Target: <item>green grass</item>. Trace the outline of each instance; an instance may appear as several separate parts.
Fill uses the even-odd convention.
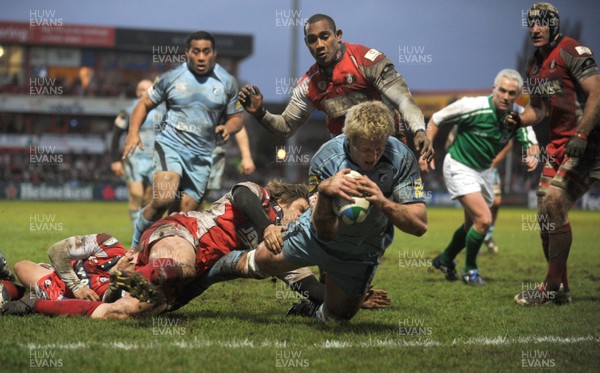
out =
[[[191,372],[258,372],[294,370],[324,372],[346,371],[369,372],[405,371],[428,372],[434,371],[509,372],[523,369],[523,354],[531,363],[571,372],[597,371],[600,361],[600,255],[600,213],[575,211],[570,215],[575,237],[569,261],[570,280],[574,301],[570,306],[556,307],[522,308],[512,303],[512,297],[525,286],[541,281],[545,273],[545,265],[540,247],[538,231],[529,229],[527,222],[536,214],[533,210],[501,209],[495,236],[501,252],[496,256],[479,256],[479,268],[490,284],[484,288],[471,288],[459,283],[447,283],[440,272],[430,272],[426,265],[447,243],[462,218],[461,210],[430,208],[429,213],[429,232],[420,238],[399,234],[385,256],[374,282],[377,287],[387,289],[393,299],[391,308],[378,311],[361,311],[349,324],[330,331],[312,319],[284,317],[294,295],[271,281],[238,280],[217,285],[179,311],[156,318],[120,321],[100,321],[77,317],[50,318],[38,315],[24,318],[1,317],[0,372],[30,371],[36,364],[54,365],[56,371],[79,372],[107,371],[114,372]],[[125,203],[33,203],[3,201],[0,206],[1,248],[11,264],[21,259],[47,262],[46,250],[49,245],[67,236],[107,231],[129,244],[131,229]],[[410,266],[400,260],[401,255],[415,259]],[[48,223],[32,227],[36,216]],[[458,258],[460,269],[465,260],[462,253]]]

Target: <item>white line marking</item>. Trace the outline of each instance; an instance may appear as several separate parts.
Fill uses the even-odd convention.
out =
[[[99,348],[123,350],[155,349],[167,347],[174,347],[182,349],[196,349],[214,346],[233,349],[258,348],[303,348],[314,347],[326,349],[342,349],[358,347],[363,348],[381,348],[424,347],[446,347],[460,345],[474,345],[489,346],[541,344],[570,344],[587,343],[600,344],[600,336],[582,336],[561,337],[557,336],[529,336],[510,338],[502,336],[494,337],[480,337],[464,339],[458,338],[449,343],[428,339],[397,339],[393,338],[381,339],[371,338],[366,341],[327,340],[311,345],[291,345],[284,341],[272,341],[268,340],[256,341],[248,339],[235,339],[223,341],[214,341],[194,338],[193,340],[179,340],[164,342],[149,342],[141,343],[119,342],[86,342],[39,344],[33,343],[19,344],[19,347],[29,349],[47,349],[66,350],[95,349]]]

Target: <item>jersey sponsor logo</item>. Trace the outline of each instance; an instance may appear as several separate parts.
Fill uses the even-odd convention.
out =
[[[579,55],[588,54],[592,54],[591,50],[587,47],[583,46],[579,46],[575,47],[575,49],[578,53]]]
[[[531,71],[532,75],[536,75],[539,70],[539,66],[536,64],[537,65],[533,65]]]
[[[322,101],[321,105],[323,109],[329,116],[333,118],[337,118],[345,115],[348,110],[352,107],[360,103],[365,102],[369,100],[367,94],[361,91],[352,91],[344,95],[335,97]]]
[[[118,243],[118,241],[117,239],[113,237],[109,237],[109,238],[105,240],[100,244],[108,247],[110,247]]]
[[[363,56],[367,59],[371,61],[375,61],[375,60],[378,56],[383,54],[375,49],[369,49],[371,50],[367,51],[365,55]]]
[[[311,175],[308,180],[308,186],[310,195],[311,194],[315,192],[316,192],[318,186],[320,181],[319,180],[318,176],[314,175]]]
[[[187,84],[185,83],[176,83],[175,85],[175,89],[178,91],[182,92],[186,92],[187,90]]]
[[[554,69],[556,64],[556,60],[552,60],[550,63],[549,67],[550,69]]]
[[[416,177],[414,178],[413,179],[413,192],[414,190],[413,197],[415,199],[424,199],[424,189],[421,177]]]

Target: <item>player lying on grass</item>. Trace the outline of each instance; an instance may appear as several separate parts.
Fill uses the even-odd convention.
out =
[[[274,246],[267,241],[261,243],[256,250],[232,252],[221,259],[208,273],[213,280],[225,280],[238,277],[263,278],[306,266],[317,265],[327,273],[324,302],[319,307],[305,307],[306,312],[330,325],[349,320],[355,315],[363,301],[384,251],[392,243],[395,228],[420,237],[427,229],[427,218],[417,161],[411,151],[403,144],[391,136],[394,132],[394,121],[388,108],[380,102],[366,102],[351,108],[345,120],[344,133],[324,144],[311,160],[310,177],[313,192],[319,192],[314,209],[310,209],[289,226],[282,245]],[[364,222],[347,225],[340,222],[331,208],[335,197],[353,201],[353,196],[365,196],[372,206]],[[353,169],[365,175],[353,179],[345,176]]]
[[[53,265],[37,264],[27,260],[16,262],[14,266],[14,271],[17,278],[23,286],[4,279],[0,284],[0,302],[24,298],[53,300],[74,299],[97,301],[101,300],[106,301],[109,296],[110,271],[118,268],[124,270],[133,268],[134,255],[132,251],[127,252],[117,239],[105,233],[99,234],[69,237],[52,245],[47,252]]]
[[[233,248],[255,247],[264,235],[274,245],[281,244],[281,227],[274,224],[295,220],[308,205],[306,186],[272,182],[265,189],[253,183],[242,183],[235,186],[233,190],[214,204],[212,209],[199,213],[175,213],[157,223],[142,236],[142,252],[138,255],[137,274],[123,272],[115,280],[121,287],[134,293],[142,302],[128,297],[118,300],[114,305],[103,305],[99,302],[70,302],[66,304],[55,304],[56,309],[46,313],[55,314],[82,314],[99,318],[122,318],[137,314],[158,313],[179,308],[207,289],[196,282],[184,284],[181,265],[172,258],[158,256],[175,254],[171,250],[183,245],[182,240],[191,239],[196,246],[196,275],[200,276],[221,256]],[[323,288],[308,269],[287,273],[282,279],[293,285],[294,290],[311,293],[318,300]],[[2,311],[6,314],[18,314],[27,313],[41,304],[50,309],[52,303],[30,301],[7,304]],[[383,307],[389,303],[385,293],[375,293],[368,304],[369,308]]]

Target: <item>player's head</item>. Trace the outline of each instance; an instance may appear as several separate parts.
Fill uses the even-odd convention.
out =
[[[211,33],[203,31],[198,31],[189,35],[186,42],[186,54],[188,67],[195,75],[206,75],[210,73],[214,67],[217,54],[215,40]]]
[[[141,80],[137,85],[136,90],[136,96],[139,98],[141,98],[152,85],[152,81],[151,81],[147,79],[143,79],[145,80]]]
[[[281,224],[285,224],[297,220],[302,213],[307,210],[309,206],[308,199],[308,187],[303,184],[295,184],[285,183],[278,180],[272,180],[266,185],[266,189],[270,192],[272,199],[279,204],[282,209],[284,214],[282,219]]]
[[[557,8],[549,3],[541,2],[533,5],[528,11],[528,17],[527,21],[528,25],[529,33],[533,43],[536,48],[542,48],[555,40],[560,31],[560,23],[559,14]]]
[[[334,20],[329,16],[322,14],[315,14],[306,21],[304,28],[305,42],[311,54],[319,65],[327,67],[333,66],[342,57],[341,50],[341,45],[342,31],[337,29]]]
[[[497,75],[494,81],[494,85],[492,99],[492,103],[496,109],[501,112],[512,111],[516,99],[517,99],[521,92],[523,84],[523,80],[520,74],[516,70],[510,69],[502,69]]]
[[[347,138],[348,146],[351,160],[364,170],[367,171],[371,170],[376,166],[384,152],[389,136],[393,135],[394,131],[394,120],[390,111],[386,105],[379,101],[372,101],[359,104],[351,108],[346,115],[343,131]]]

